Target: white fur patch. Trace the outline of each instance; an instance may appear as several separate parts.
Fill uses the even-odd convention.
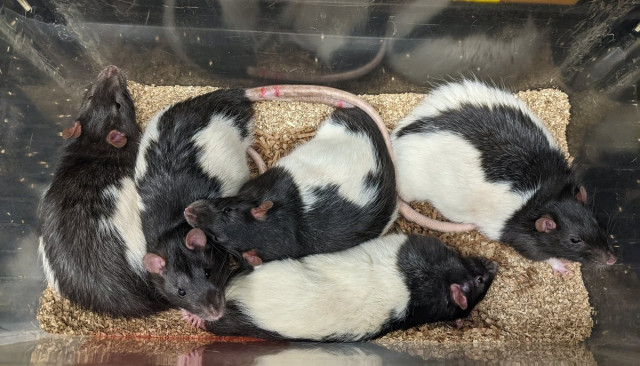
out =
[[[194,135],[192,141],[200,150],[198,161],[201,168],[209,177],[222,179],[222,187],[221,192],[222,196],[229,196],[237,193],[241,185],[249,179],[249,169],[246,159],[246,152],[251,143],[250,138],[242,139],[237,128],[233,124],[233,119],[222,115],[213,115],[208,126]]]
[[[235,277],[227,288],[226,294],[229,301],[236,301],[257,326],[265,330],[277,332],[287,337],[319,340],[330,335],[341,335],[347,340],[354,340],[378,331],[392,314],[404,314],[410,298],[403,276],[397,266],[397,253],[406,240],[406,235],[395,234],[372,240],[355,247],[337,253],[313,255],[297,260],[283,260],[266,263],[246,276]]]
[[[496,240],[500,238],[505,221],[532,196],[533,192],[519,193],[511,192],[511,183],[489,183],[485,178],[481,163],[481,153],[463,138],[448,132],[433,132],[426,134],[412,134],[393,141],[393,148],[395,153],[398,190],[401,197],[408,201],[429,201],[448,219],[459,222],[476,224],[487,237]]]
[[[99,229],[106,231],[115,230],[121,237],[125,243],[127,260],[131,268],[142,277],[146,272],[142,264],[142,259],[146,252],[146,243],[142,228],[139,206],[139,197],[134,180],[130,178],[125,178],[122,182],[122,187],[118,189],[114,186],[110,186],[104,189],[102,194],[105,199],[111,199],[116,201],[116,210],[110,218],[104,218],[99,221]]]
[[[54,273],[51,268],[45,249],[45,244],[42,236],[40,236],[38,240],[39,241],[38,250],[39,255],[42,265],[45,277],[50,287],[51,287],[58,293],[60,293],[58,283]]]
[[[159,136],[158,123],[161,116],[172,106],[167,106],[160,111],[147,123],[146,128],[142,136],[136,161],[135,176],[135,180],[138,181],[145,175],[147,170],[146,153],[151,143],[158,140]]]
[[[430,92],[417,107],[412,110],[410,114],[400,121],[394,131],[398,131],[403,127],[419,119],[426,117],[435,117],[447,111],[460,109],[463,104],[469,104],[480,107],[487,107],[491,109],[500,106],[504,106],[518,110],[529,117],[542,131],[547,139],[551,147],[558,149],[556,141],[540,119],[520,100],[510,93],[487,85],[478,81],[468,80],[464,80],[460,82],[446,84]]]
[[[353,133],[340,124],[334,124],[329,118],[318,130],[315,137],[310,141],[298,147],[289,155],[282,158],[275,164],[285,168],[293,175],[293,179],[300,188],[303,201],[306,207],[312,206],[316,199],[312,193],[315,188],[335,185],[339,187],[338,193],[351,202],[360,206],[364,206],[370,203],[376,196],[376,190],[364,185],[366,175],[377,170],[376,156],[369,138],[363,134]]]

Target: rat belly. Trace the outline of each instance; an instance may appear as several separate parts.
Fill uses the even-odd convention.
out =
[[[481,232],[490,238],[496,240],[500,237],[504,224],[531,196],[533,192],[514,192],[509,182],[490,182],[486,180],[482,165],[481,153],[462,137],[446,131],[407,135],[394,141],[394,150],[396,154],[396,167],[399,193],[402,198],[409,201],[428,201],[448,219],[458,222],[476,224]]]

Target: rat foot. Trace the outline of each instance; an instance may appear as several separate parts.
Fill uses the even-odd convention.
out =
[[[182,310],[182,317],[184,321],[192,327],[195,328],[199,328],[205,330],[205,321],[201,318],[183,309]]]
[[[551,258],[546,261],[551,267],[552,267],[554,276],[557,275],[562,275],[562,277],[565,277],[573,275],[573,271],[567,268],[567,266],[569,263],[557,258]]]

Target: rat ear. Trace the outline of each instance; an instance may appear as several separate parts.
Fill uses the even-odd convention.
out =
[[[148,253],[143,258],[143,265],[148,272],[156,274],[161,274],[164,272],[166,263],[164,258],[156,254]]]
[[[206,236],[201,229],[194,228],[189,231],[186,237],[185,242],[186,247],[190,250],[199,249],[204,249],[207,241]]]
[[[251,213],[254,218],[258,220],[264,220],[266,219],[266,215],[269,209],[270,209],[274,206],[272,201],[264,201],[257,207],[251,208]]]
[[[243,251],[242,256],[252,267],[256,267],[261,265],[262,264],[262,260],[258,255],[257,251],[255,250],[250,250],[245,252],[244,253]]]
[[[466,310],[468,306],[467,299],[465,295],[462,290],[460,285],[455,283],[450,286],[450,289],[451,297],[455,304],[463,310]]]
[[[63,139],[75,138],[80,136],[81,134],[81,125],[79,121],[75,121],[73,126],[66,129],[62,132],[62,135]]]
[[[580,186],[579,191],[580,192],[576,193],[576,199],[581,202],[586,204],[588,198],[586,190],[584,186]]]
[[[117,148],[120,148],[126,145],[127,141],[126,135],[122,132],[114,129],[109,132],[106,139],[108,143]]]
[[[550,232],[556,228],[556,224],[554,220],[548,216],[544,215],[537,219],[535,223],[535,227],[539,233],[540,232],[548,233]]]

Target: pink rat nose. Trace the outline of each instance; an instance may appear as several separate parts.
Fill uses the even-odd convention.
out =
[[[611,254],[609,254],[606,263],[608,265],[612,265],[616,263],[617,259],[615,255]]]
[[[119,68],[113,65],[109,65],[105,70],[106,72],[106,76],[109,77],[116,75],[119,73]]]

